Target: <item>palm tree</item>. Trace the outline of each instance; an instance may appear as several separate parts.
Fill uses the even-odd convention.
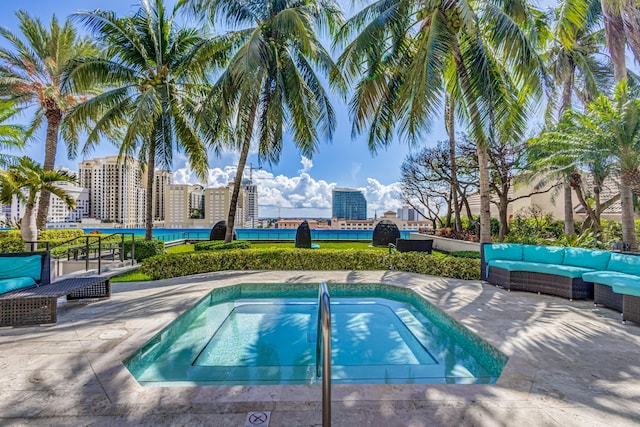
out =
[[[70,113],[70,120],[63,130],[70,142],[70,153],[76,155],[80,131],[88,132],[82,153],[87,152],[105,136],[119,145],[119,160],[124,161],[137,153],[147,172],[146,227],[146,240],[152,239],[153,216],[153,181],[156,165],[167,168],[171,166],[174,150],[184,150],[191,165],[201,179],[206,179],[208,168],[207,146],[195,124],[201,92],[205,86],[205,62],[202,55],[206,55],[209,61],[216,60],[216,40],[202,36],[200,30],[178,27],[174,20],[175,9],[168,15],[161,0],[142,0],[140,8],[134,16],[119,18],[112,12],[97,11],[77,13],[75,17],[84,23],[104,45],[104,55],[77,60],[70,74],[75,88],[82,89],[98,83],[107,87],[105,91],[77,106]]]
[[[24,147],[25,130],[23,126],[12,124],[3,123],[16,114],[17,110],[12,102],[8,101],[0,101],[0,149],[20,149]],[[0,153],[0,166],[5,166],[15,161],[15,156],[3,153]]]
[[[283,148],[283,137],[285,125],[293,134],[293,141],[303,156],[310,157],[318,150],[318,128],[326,139],[331,139],[335,126],[335,115],[321,78],[317,75],[316,70],[333,78],[335,85],[340,86],[340,78],[333,60],[319,41],[318,32],[326,28],[332,31],[342,24],[342,12],[334,0],[259,0],[247,3],[238,3],[222,0],[184,0],[194,15],[203,9],[209,11],[212,23],[219,19],[235,28],[228,35],[235,40],[237,48],[208,98],[211,113],[202,117],[215,117],[209,130],[213,136],[223,136],[230,145],[241,150],[235,177],[225,240],[229,243],[232,238],[239,192],[243,173],[252,139],[257,139],[259,159],[271,163],[277,163]]]
[[[70,62],[79,57],[96,54],[96,48],[90,39],[78,36],[70,21],[66,20],[61,26],[54,14],[47,29],[38,18],[33,18],[23,11],[17,11],[17,15],[22,38],[5,28],[0,28],[0,36],[6,40],[8,47],[0,47],[0,94],[8,97],[22,107],[35,107],[34,114],[27,132],[29,136],[46,121],[46,133],[43,168],[47,171],[54,170],[60,125],[69,109],[87,96],[87,92],[75,92],[68,86],[63,84],[63,75]],[[38,207],[37,222],[38,229],[43,229],[46,224],[49,202],[49,193],[45,192],[41,195]]]
[[[26,206],[25,213],[20,226],[22,239],[26,242],[37,240],[36,214],[35,207],[38,195],[45,191],[55,195],[63,200],[66,205],[71,208],[75,208],[75,200],[55,183],[60,182],[76,183],[76,178],[65,171],[59,170],[47,171],[39,164],[26,156],[20,158],[17,163],[12,165],[6,170],[0,170],[0,201],[4,204],[11,204],[14,196]],[[27,251],[30,245],[26,245]]]
[[[558,132],[553,132],[542,136],[556,152],[548,159],[557,158],[566,165],[571,165],[572,160],[578,167],[578,162],[589,165],[596,177],[596,186],[611,169],[620,177],[621,199],[624,203],[624,187],[640,193],[640,94],[631,90],[625,80],[617,85],[612,98],[601,95],[588,106],[587,112],[581,113],[569,110]],[[624,223],[625,219],[623,209],[623,238],[633,250],[637,250],[637,242],[634,231],[625,235]],[[596,210],[601,211],[604,207],[600,206]],[[630,222],[633,226],[633,216]]]
[[[557,107],[557,120],[560,121],[565,111],[571,108],[573,96],[577,96],[585,106],[600,93],[601,89],[606,89],[610,86],[611,68],[595,57],[600,54],[605,43],[604,31],[599,27],[602,13],[600,0],[591,0],[579,2],[563,2],[549,14],[551,25],[549,37],[541,55],[545,62],[549,73],[555,83],[552,87],[550,107]],[[565,234],[569,236],[574,234],[574,225],[571,181],[575,171],[568,169],[565,173],[563,186],[564,192],[564,216]],[[562,88],[559,93],[555,88]]]
[[[337,42],[346,42],[354,34],[358,34],[346,47],[339,61],[349,80],[359,79],[351,104],[354,134],[369,128],[369,146],[372,151],[389,144],[398,132],[415,143],[440,110],[444,90],[453,97],[457,106],[458,118],[470,126],[476,144],[480,169],[481,225],[480,242],[490,242],[489,177],[487,147],[501,133],[523,128],[528,114],[522,108],[523,100],[538,92],[542,66],[532,43],[521,26],[527,24],[528,6],[520,2],[470,2],[466,0],[444,0],[432,2],[417,2],[409,0],[379,0],[353,16],[338,35]]]

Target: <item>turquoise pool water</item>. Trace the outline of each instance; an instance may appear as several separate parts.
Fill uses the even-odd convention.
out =
[[[307,384],[320,382],[315,373],[316,362],[317,284],[269,285],[244,284],[214,290],[123,362],[141,385],[224,385]],[[329,286],[331,297],[332,339],[332,380],[333,384],[408,383],[495,383],[506,361],[506,357],[409,290],[380,284],[366,285],[334,284]]]

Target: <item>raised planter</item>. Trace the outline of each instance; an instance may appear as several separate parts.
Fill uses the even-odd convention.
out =
[[[445,238],[431,235],[416,233],[410,233],[410,240],[433,240],[433,244],[432,248],[439,251],[450,253],[450,252],[469,251],[475,251],[480,252],[480,243],[474,242],[469,242],[461,240]]]

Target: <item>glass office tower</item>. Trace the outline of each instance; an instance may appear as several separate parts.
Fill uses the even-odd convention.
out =
[[[332,216],[336,218],[343,218],[349,220],[367,220],[367,205],[366,200],[362,192],[356,189],[341,188],[337,188],[332,191]]]

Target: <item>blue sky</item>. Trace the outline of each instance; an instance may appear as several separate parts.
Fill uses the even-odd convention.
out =
[[[264,169],[254,170],[253,177],[259,187],[259,205],[261,217],[281,216],[286,217],[330,217],[331,189],[335,187],[350,187],[363,189],[367,199],[370,217],[389,209],[396,210],[401,204],[399,188],[400,165],[410,150],[406,143],[397,141],[388,148],[373,155],[369,152],[364,138],[352,140],[348,109],[343,101],[335,97],[334,107],[338,118],[338,125],[333,141],[329,143],[321,142],[318,153],[311,159],[302,158],[293,145],[288,134],[280,162],[276,165],[262,165]],[[19,8],[40,19],[47,24],[54,12],[61,21],[72,13],[81,10],[111,10],[123,16],[137,10],[137,0],[23,0],[15,2],[3,0],[0,9],[0,25],[18,33],[15,11]],[[233,178],[238,157],[237,153],[226,153],[219,157],[211,156],[208,186],[221,186]],[[177,183],[196,183],[197,179],[189,169],[185,157],[176,154],[172,168]],[[37,141],[32,142],[24,153],[38,161],[43,162],[44,126]],[[64,141],[60,141],[55,165],[75,170],[80,159],[68,160]],[[439,140],[447,139],[444,127],[436,123],[433,130],[417,148],[434,145]],[[117,150],[108,142],[104,142],[88,157],[99,157],[116,154]],[[259,165],[254,153],[249,158],[247,164]],[[26,123],[30,117],[25,115],[18,120]],[[175,0],[166,0],[166,5],[175,4]],[[250,174],[246,169],[245,178]]]

